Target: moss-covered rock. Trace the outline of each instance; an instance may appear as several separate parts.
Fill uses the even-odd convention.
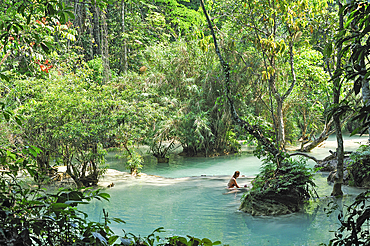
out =
[[[299,211],[302,204],[310,198],[315,186],[312,180],[313,178],[313,172],[306,167],[306,161],[303,159],[298,160],[289,158],[286,158],[278,165],[272,161],[265,161],[261,172],[253,181],[253,187],[249,192],[244,195],[239,209],[252,215],[280,215],[293,213]]]
[[[301,204],[299,196],[296,192],[282,194],[271,191],[263,194],[259,194],[255,192],[250,193],[246,194],[243,200],[239,209],[244,212],[249,213],[253,216],[279,215],[294,213],[299,211]]]
[[[344,158],[344,171],[343,184],[353,186],[364,188],[370,188],[370,146],[366,145],[362,145],[358,150],[354,152],[348,157]],[[324,162],[320,165],[325,168],[320,171],[330,171],[329,175],[327,179],[328,182],[334,182],[334,178],[336,174],[336,170],[337,160],[331,160],[328,162]]]

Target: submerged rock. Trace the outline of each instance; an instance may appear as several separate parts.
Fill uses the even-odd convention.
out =
[[[354,186],[362,188],[370,188],[370,173],[367,172],[367,168],[370,164],[370,159],[368,158],[360,159],[356,161],[353,160],[349,157],[345,157],[343,164],[343,184],[346,185]],[[321,167],[320,171],[329,172],[327,179],[327,183],[333,183],[337,172],[337,159],[332,160],[324,161],[314,166],[316,167],[314,168]]]
[[[336,170],[337,168],[337,160],[335,159],[331,159],[329,160],[325,160],[321,161],[313,167],[318,168],[320,168],[320,171],[327,172],[331,172]],[[346,169],[348,165],[351,161],[352,160],[348,157],[345,157],[343,161],[344,170],[345,169]]]

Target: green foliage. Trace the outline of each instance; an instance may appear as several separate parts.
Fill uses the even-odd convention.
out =
[[[135,174],[141,170],[143,166],[142,167],[143,161],[144,161],[142,156],[133,148],[128,148],[124,153],[122,156],[118,156],[121,158],[125,158],[126,160],[126,168],[131,171],[130,172],[131,174]]]
[[[299,54],[296,58],[295,63],[297,74],[297,90],[293,90],[292,97],[288,99],[285,110],[286,112],[286,130],[287,138],[296,139],[302,136],[305,137],[310,137],[322,130],[324,117],[324,111],[330,98],[328,93],[330,93],[328,84],[329,78],[329,74],[324,71],[324,67],[322,63],[323,58],[320,53],[310,48],[302,47],[299,52]]]
[[[353,82],[353,90],[356,95],[360,92],[362,87],[368,87],[368,79],[370,75],[368,58],[370,53],[369,37],[370,27],[368,18],[370,9],[368,1],[352,1],[346,4],[339,10],[339,14],[346,16],[343,25],[340,29],[336,39],[336,47],[342,47],[340,55],[347,58],[346,63],[335,73],[334,81],[342,81]],[[361,126],[355,129],[351,135],[361,132],[362,135],[370,126],[369,115],[369,107],[368,102],[365,102],[363,106],[359,108],[356,117],[352,120],[358,120],[361,122]],[[364,100],[368,98],[368,91],[363,88],[362,91]]]
[[[92,73],[90,75],[90,79],[94,82],[100,85],[102,84],[103,80],[103,70],[104,70],[103,66],[103,62],[101,58],[96,58],[87,62],[88,67],[92,70]]]
[[[170,95],[176,102],[171,120],[172,135],[180,142],[186,154],[190,156],[199,155],[205,156],[236,152],[239,148],[235,141],[236,137],[229,132],[232,130],[230,115],[227,113],[226,106],[215,102],[222,93],[222,87],[219,76],[220,69],[214,66],[213,61],[216,57],[212,50],[204,50],[197,40],[189,41],[182,40],[167,46],[160,45],[149,48],[145,54],[148,68],[147,79],[155,86],[159,94]]]
[[[0,65],[1,70],[0,73],[2,79],[9,80],[10,76],[9,72],[32,75],[41,74],[48,71],[50,64],[44,64],[44,55],[50,52],[60,44],[54,38],[59,38],[69,40],[73,39],[75,33],[69,29],[66,23],[70,18],[74,18],[71,8],[57,1],[41,0],[31,2],[22,0],[15,3],[8,1],[0,6],[2,9],[0,16],[0,55],[2,58]]]
[[[55,193],[48,193],[42,189],[34,188],[27,183],[18,179],[19,173],[25,171],[33,177],[37,172],[37,166],[31,157],[36,158],[40,150],[32,146],[22,150],[22,154],[14,149],[10,150],[0,148],[0,166],[2,167],[0,179],[0,244],[5,245],[88,245],[94,244],[103,245],[103,241],[108,241],[112,233],[107,225],[111,220],[105,216],[105,224],[96,223],[87,221],[87,215],[77,209],[77,205],[81,204],[85,204],[93,199],[101,199],[108,200],[109,195],[98,190],[94,191],[88,190],[74,190],[62,189]]]
[[[349,163],[347,168],[348,172],[349,183],[350,185],[362,187],[364,181],[366,182],[370,180],[370,146],[368,145],[362,145],[357,151],[352,153],[350,156],[351,162]]]
[[[266,158],[263,163],[261,171],[253,181],[253,187],[251,192],[255,193],[259,193],[261,195],[266,194],[272,192],[278,194],[282,194],[297,193],[299,198],[297,202],[301,202],[309,198],[313,195],[315,184],[313,181],[313,172],[306,167],[306,159],[302,158],[298,160],[290,158],[285,158],[278,166],[275,161]]]
[[[177,148],[175,142],[175,135],[173,134],[173,130],[171,130],[175,127],[172,125],[173,121],[169,121],[169,124],[164,124],[164,126],[159,126],[162,128],[158,129],[155,127],[149,136],[146,140],[146,141],[150,148],[150,151],[157,159],[168,160],[168,154],[169,154]]]
[[[88,185],[96,182],[101,174],[100,168],[104,167],[104,157],[105,153],[102,149],[109,139],[109,130],[115,127],[116,123],[115,119],[110,113],[116,103],[111,98],[111,88],[98,85],[87,78],[88,74],[82,74],[82,71],[77,71],[77,75],[71,72],[60,77],[55,70],[48,79],[33,80],[35,79],[12,81],[11,92],[7,94],[8,99],[18,98],[19,100],[13,101],[12,107],[17,108],[19,113],[23,115],[24,121],[22,126],[13,125],[13,131],[24,145],[38,146],[42,151],[36,159],[40,169],[38,180],[43,175],[48,175],[51,157],[56,157],[57,162],[66,165],[69,173],[79,186]]]
[[[172,245],[191,246],[204,246],[221,245],[221,243],[222,242],[218,241],[213,242],[207,238],[205,238],[201,239],[189,236],[188,237],[187,235],[188,239],[184,237],[178,236],[174,236],[170,238],[169,237],[169,242],[163,246],[169,245],[168,246]]]
[[[88,204],[92,199],[105,200],[109,201],[110,195],[99,190],[83,189],[61,189],[55,193],[49,193],[42,189],[34,188],[28,184],[17,179],[18,173],[23,170],[27,170],[31,176],[35,174],[34,169],[36,166],[32,160],[23,157],[27,155],[37,155],[38,150],[30,147],[30,151],[24,150],[22,154],[10,151],[0,148],[0,165],[3,169],[0,178],[0,245],[7,245],[94,245],[121,245],[127,243],[135,243],[132,245],[144,245],[151,246],[155,245],[170,246],[180,245],[179,243],[186,243],[181,245],[221,245],[218,241],[214,242],[205,238],[200,240],[189,236],[189,242],[184,238],[177,236],[164,239],[154,235],[154,233],[163,232],[162,228],[158,228],[151,234],[144,238],[138,237],[131,233],[125,235],[121,237],[117,235],[110,229],[109,225],[113,222],[121,224],[125,222],[118,218],[109,218],[107,212],[103,209],[103,223],[89,221],[87,215],[79,209],[79,205]]]
[[[370,241],[370,233],[368,225],[370,221],[370,208],[369,204],[370,198],[370,191],[365,191],[357,196],[355,200],[351,205],[347,207],[345,211],[341,211],[338,217],[340,223],[340,227],[335,231],[335,237],[331,239],[328,246],[350,245],[369,245]],[[331,213],[339,207],[334,205],[328,212]],[[326,243],[321,245],[327,245]]]
[[[173,0],[169,1],[157,0],[155,1],[125,1],[123,6],[120,1],[118,1],[108,6],[108,13],[109,19],[108,26],[110,35],[109,40],[109,49],[111,67],[121,75],[125,73],[127,68],[131,71],[138,71],[143,64],[142,58],[143,52],[148,47],[162,43],[167,44],[172,41],[176,40],[192,32],[194,27],[198,25],[201,20],[200,13],[193,9],[184,6],[184,2]],[[87,33],[82,36],[87,36]]]
[[[105,200],[109,200],[109,194],[101,192],[100,190],[82,189],[61,189],[55,193],[49,193],[43,189],[35,188],[26,182],[20,181],[18,178],[19,173],[25,171],[32,177],[38,172],[38,167],[35,160],[42,151],[38,148],[31,146],[23,149],[21,153],[14,148],[8,150],[0,146],[0,165],[2,169],[0,177],[0,244],[5,245],[106,245],[123,245],[128,237],[126,233],[124,237],[117,236],[109,227],[112,222],[119,223],[125,222],[118,218],[109,218],[107,213],[103,210],[104,218],[103,223],[89,221],[86,214],[79,210],[79,205],[88,204],[92,199]],[[161,232],[162,228],[158,228],[151,234],[143,239],[131,233],[129,243],[133,242],[137,245],[155,245],[179,245],[179,242],[186,242],[186,245],[220,245],[219,241],[215,242],[205,238],[201,240],[196,238],[191,237],[189,241],[184,240],[177,236],[164,239],[158,237],[154,237],[154,232]],[[7,110],[6,122],[10,122],[14,115],[11,111]],[[140,158],[136,155],[132,155],[137,159]],[[121,244],[116,242],[120,240]]]
[[[369,2],[360,0],[358,1],[353,1],[343,6],[340,12],[348,16],[343,28],[340,30],[337,41],[338,44],[344,44],[342,51],[343,54],[350,53],[350,59],[347,65],[344,69],[346,78],[349,80],[354,81],[354,91],[357,95],[361,89],[363,80],[370,77],[370,72],[368,66],[368,60],[366,60],[370,53],[370,45],[369,41],[370,25],[368,18],[370,11]]]

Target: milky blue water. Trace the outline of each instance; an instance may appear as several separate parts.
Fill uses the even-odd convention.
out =
[[[89,220],[102,221],[102,207],[108,212],[110,217],[117,217],[122,219],[127,223],[122,225],[114,223],[110,225],[115,232],[122,235],[122,229],[135,235],[146,236],[159,227],[163,227],[167,231],[158,235],[163,237],[174,235],[190,235],[200,238],[206,237],[214,241],[219,240],[224,244],[235,246],[250,245],[318,245],[323,242],[328,244],[339,224],[335,213],[328,217],[324,211],[328,203],[334,200],[329,197],[333,186],[326,184],[327,173],[319,173],[315,175],[315,181],[318,186],[317,190],[321,199],[314,202],[304,211],[295,214],[280,216],[253,217],[238,210],[242,193],[226,194],[226,184],[235,170],[239,170],[243,176],[237,179],[239,185],[250,184],[251,178],[258,173],[262,162],[250,154],[245,153],[240,155],[226,156],[210,158],[185,158],[177,156],[171,156],[169,164],[157,164],[154,158],[146,158],[143,172],[150,175],[136,178],[117,172],[113,175],[107,175],[102,179],[101,186],[114,182],[115,187],[104,190],[112,196],[109,202],[96,201],[81,208],[89,214]],[[328,155],[328,149],[335,151],[335,142],[332,138],[328,140],[323,147],[314,150],[311,154],[321,159]],[[343,199],[337,201],[341,205],[350,203],[361,190],[354,188],[342,187],[346,195]],[[121,171],[126,171],[121,160],[116,158],[113,152],[107,158],[110,168]],[[357,138],[352,140],[347,138],[346,145],[346,150],[353,150],[357,148],[361,139]],[[308,161],[309,166],[313,166],[314,162]]]

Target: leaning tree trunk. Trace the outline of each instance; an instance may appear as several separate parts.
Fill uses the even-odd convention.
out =
[[[335,126],[332,130],[333,118],[331,118],[326,124],[325,122],[324,128],[319,137],[313,140],[313,141],[306,145],[301,146],[300,151],[305,152],[309,152],[316,147],[326,140],[331,134],[335,133]],[[341,121],[341,126],[345,125],[346,122],[353,116],[354,112],[352,111],[343,119]],[[351,90],[347,92],[345,99],[346,100],[347,100],[353,92],[353,90]],[[355,102],[356,107],[360,102],[362,100],[358,99]]]
[[[225,95],[228,101],[232,117],[234,121],[238,125],[258,140],[260,144],[264,146],[267,152],[271,153],[276,159],[278,165],[284,157],[280,151],[270,140],[266,138],[261,130],[258,125],[251,125],[247,122],[241,119],[237,113],[232,99],[230,96],[230,68],[227,62],[223,59],[220,51],[218,45],[217,41],[212,24],[205,8],[203,0],[200,0],[201,6],[204,14],[207,20],[208,26],[211,32],[214,41],[215,51],[218,56],[224,73],[225,79]]]
[[[327,140],[329,136],[335,132],[335,130],[330,130],[333,121],[331,118],[325,125],[323,130],[319,136],[320,137],[316,138],[306,146],[301,146],[301,147],[300,151],[305,152],[309,152],[313,149],[315,148],[326,140]]]

